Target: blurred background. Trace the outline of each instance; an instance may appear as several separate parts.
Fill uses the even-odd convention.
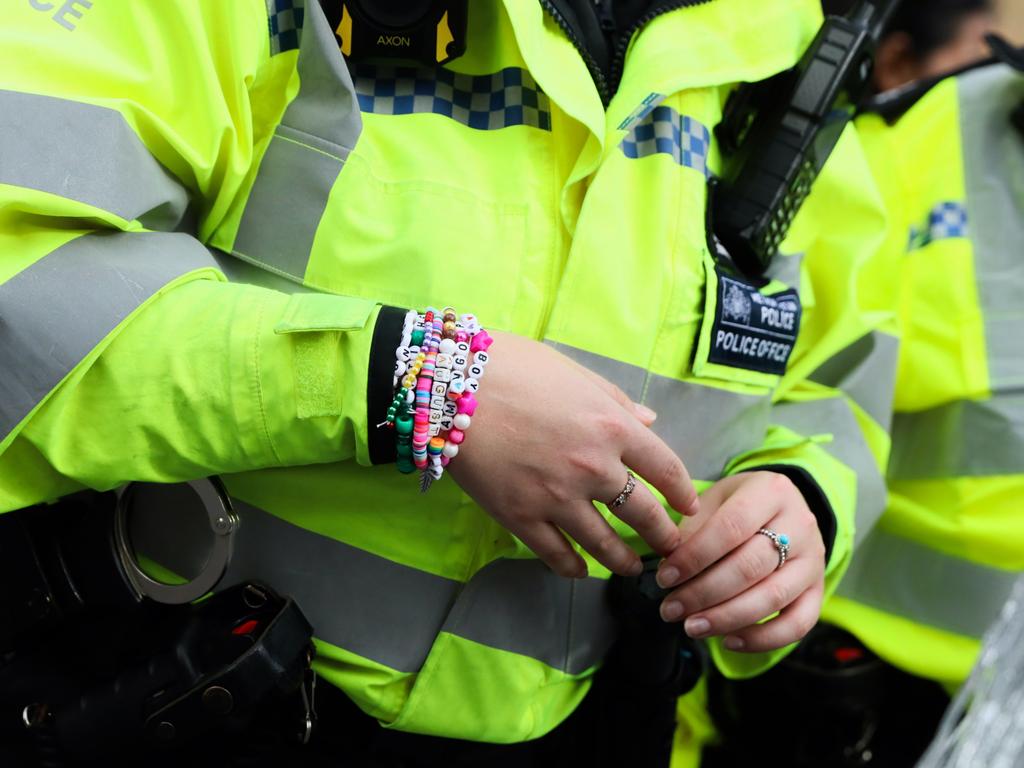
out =
[[[1019,44],[1024,44],[1024,0],[997,0],[998,26],[1009,39]]]

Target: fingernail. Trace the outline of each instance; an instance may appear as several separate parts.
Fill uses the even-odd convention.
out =
[[[632,577],[636,577],[640,576],[643,572],[643,564],[641,560],[637,559],[630,565],[628,571],[628,575]]]
[[[634,407],[637,414],[642,420],[651,422],[655,421],[657,417],[657,413],[645,405],[634,403]]]
[[[694,500],[688,508],[688,509],[682,511],[682,514],[687,517],[696,515],[700,510],[700,500],[698,495]]]
[[[685,633],[692,638],[700,638],[710,630],[710,624],[708,620],[701,618],[690,617],[684,624]]]
[[[667,601],[662,603],[660,610],[660,614],[663,620],[667,622],[675,621],[682,616],[684,609],[683,605],[679,602],[675,601]]]
[[[676,586],[679,581],[680,573],[677,568],[670,566],[660,568],[656,575],[656,580],[659,586],[663,588],[670,588]]]
[[[742,638],[735,636],[728,636],[723,640],[723,644],[726,649],[733,651],[737,651],[742,650],[745,644]]]

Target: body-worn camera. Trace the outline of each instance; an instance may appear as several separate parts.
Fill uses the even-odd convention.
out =
[[[468,12],[468,0],[321,0],[321,4],[338,40],[341,51],[349,60],[356,61],[372,58],[405,59],[428,65],[443,64],[465,53]]]

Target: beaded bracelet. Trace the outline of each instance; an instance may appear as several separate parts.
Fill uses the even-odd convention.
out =
[[[396,350],[395,385],[396,391],[383,425],[395,427],[398,470],[406,474],[421,470],[421,491],[426,491],[434,480],[440,479],[446,466],[457,455],[477,406],[474,396],[489,358],[488,350],[493,340],[479,325],[474,315],[465,314],[458,318],[453,308],[448,307],[442,312],[430,307],[422,316],[412,312],[407,314],[400,343]]]

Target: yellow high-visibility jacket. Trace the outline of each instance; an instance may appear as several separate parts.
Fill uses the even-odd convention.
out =
[[[780,258],[776,278],[759,289],[736,288],[715,266],[705,234],[706,179],[720,165],[713,129],[734,83],[767,78],[797,61],[820,21],[816,0],[714,0],[664,13],[634,35],[618,90],[605,106],[581,55],[539,2],[483,0],[471,4],[468,53],[443,67],[347,66],[321,7],[312,0],[112,0],[59,4],[13,0],[0,32],[0,508],[15,510],[86,487],[106,490],[135,479],[166,483],[222,474],[243,520],[227,581],[256,577],[296,599],[316,629],[319,672],[382,722],[398,729],[495,742],[536,738],[562,721],[580,701],[614,636],[603,593],[608,573],[591,560],[588,580],[558,579],[448,480],[421,497],[415,483],[377,462],[388,453],[367,402],[371,363],[393,355],[400,307],[455,306],[492,326],[544,341],[610,379],[661,415],[654,427],[702,481],[769,464],[807,473],[830,506],[838,529],[826,576],[830,592],[849,561],[856,514],[870,522],[883,507],[850,467],[874,467],[875,423],[830,385],[805,380],[878,326],[877,318],[845,305],[884,218],[853,133],[839,150],[845,183],[832,174],[833,203],[864,223],[850,238],[810,225],[794,236],[806,258]],[[715,310],[732,285],[731,311],[800,288],[805,323],[784,378],[755,348],[740,364],[723,363]],[[714,646],[715,659],[731,674],[755,674],[781,655],[733,655]],[[773,404],[784,402],[831,416],[800,431],[773,417]],[[148,552],[172,570],[180,551]]]
[[[890,127],[880,115],[866,115],[858,124],[892,218],[896,249],[903,253],[900,302],[901,341],[888,479],[891,496],[888,510],[859,550],[836,596],[826,606],[823,617],[848,629],[889,662],[912,673],[955,686],[965,679],[977,655],[980,637],[997,615],[1024,563],[1024,336],[1020,329],[1024,308],[1020,300],[1024,277],[1024,136],[1010,124],[1010,113],[1024,101],[1024,76],[1004,65],[990,65],[941,81]]]

